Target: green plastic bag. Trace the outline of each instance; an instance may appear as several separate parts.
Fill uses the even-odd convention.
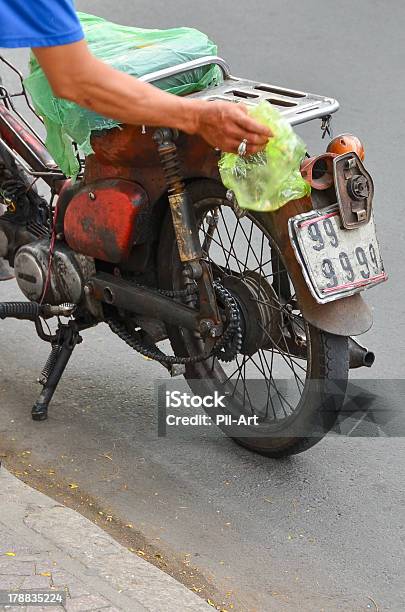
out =
[[[217,46],[204,34],[192,28],[180,28],[165,30],[150,30],[118,25],[98,17],[82,13],[78,13],[91,52],[97,57],[116,69],[136,77],[205,56],[217,54]],[[31,96],[36,111],[43,117],[47,132],[47,148],[66,176],[74,176],[79,172],[79,166],[72,145],[72,140],[78,144],[80,152],[86,155],[91,154],[90,136],[93,130],[110,129],[119,126],[118,122],[82,108],[74,103],[55,97],[47,80],[35,57],[31,55],[30,66],[30,75],[25,80],[25,85]],[[206,66],[153,83],[158,87],[176,95],[183,95],[192,93],[220,83],[223,77],[219,66]]]
[[[275,211],[291,200],[298,199],[310,194],[310,186],[302,177],[300,173],[300,164],[306,153],[306,146],[293,130],[289,123],[270,103],[263,101],[249,112],[251,116],[271,129],[273,136],[269,141],[264,151],[253,155],[243,157],[230,153],[223,154],[219,163],[219,167],[222,180],[225,186],[233,191],[241,208],[262,212]]]

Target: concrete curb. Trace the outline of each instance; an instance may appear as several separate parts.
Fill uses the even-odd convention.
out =
[[[15,588],[66,588],[68,595],[66,609],[70,611],[83,610],[127,610],[131,612],[151,611],[155,612],[202,611],[213,610],[210,606],[174,579],[149,563],[133,554],[86,518],[31,488],[2,468],[0,474],[0,589]],[[12,552],[16,556],[8,556],[5,552]]]

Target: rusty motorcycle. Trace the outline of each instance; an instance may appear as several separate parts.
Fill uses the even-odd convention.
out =
[[[236,417],[255,414],[257,423],[236,431],[223,429],[243,446],[271,457],[287,456],[310,448],[334,426],[341,407],[350,368],[372,365],[375,355],[352,338],[366,332],[372,325],[372,314],[360,293],[386,279],[373,221],[373,179],[364,167],[362,143],[348,134],[332,139],[325,154],[305,158],[300,172],[312,186],[311,196],[290,202],[273,214],[240,210],[234,195],[222,185],[218,170],[219,153],[201,139],[171,129],[130,126],[92,133],[93,154],[81,160],[81,172],[76,182],[66,179],[47,151],[41,137],[17,106],[19,98],[33,111],[20,74],[4,57],[1,62],[19,76],[18,90],[0,87],[0,164],[2,168],[1,201],[8,209],[0,219],[0,255],[14,270],[16,281],[27,301],[0,304],[0,318],[31,319],[40,338],[50,344],[50,355],[41,375],[42,392],[31,410],[34,421],[47,419],[49,405],[70,358],[84,331],[103,322],[133,350],[162,364],[172,376],[183,374],[196,394],[221,392],[232,399],[226,411]],[[217,64],[225,76],[221,85],[190,95],[210,100],[243,101],[248,107],[267,99],[294,125],[320,120],[325,131],[340,104],[331,98],[231,76],[228,64],[220,57],[207,57],[143,77],[148,83],[199,66]],[[49,197],[40,196],[35,185],[40,179],[49,187]],[[54,334],[43,326],[51,319],[58,323]],[[261,396],[254,395],[254,387],[261,388]]]

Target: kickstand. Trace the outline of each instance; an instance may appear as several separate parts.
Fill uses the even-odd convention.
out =
[[[82,342],[82,338],[79,333],[76,321],[70,321],[67,325],[59,324],[55,340],[52,345],[52,350],[47,362],[42,373],[42,377],[39,381],[43,386],[42,393],[32,409],[32,419],[38,421],[46,420],[48,416],[48,408],[51,401],[76,345]]]

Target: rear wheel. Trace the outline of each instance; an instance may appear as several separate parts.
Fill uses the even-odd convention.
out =
[[[280,457],[302,452],[317,443],[333,426],[342,403],[348,375],[348,338],[325,333],[308,324],[302,316],[286,263],[266,221],[266,215],[257,216],[249,211],[242,218],[226,198],[226,192],[221,184],[208,180],[190,183],[188,190],[195,207],[205,259],[209,262],[214,279],[230,293],[238,305],[241,321],[242,343],[239,351],[229,363],[224,363],[214,356],[202,362],[187,365],[186,377],[194,393],[213,394],[215,390],[232,398],[230,411],[233,418],[256,416],[256,424],[238,428],[237,435],[231,435],[239,443],[250,449],[268,456]],[[174,231],[169,210],[162,232],[159,254],[159,279],[161,287],[167,289],[182,289],[183,278]],[[202,353],[202,340],[188,330],[170,327],[168,331],[173,350],[177,355],[190,356]],[[216,416],[217,411],[211,411],[210,416]]]

